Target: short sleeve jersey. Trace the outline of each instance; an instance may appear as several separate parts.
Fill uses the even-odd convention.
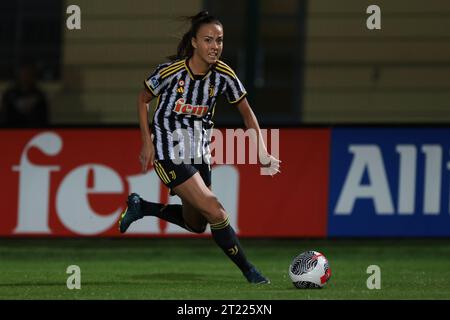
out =
[[[146,88],[157,98],[157,104],[153,118],[152,131],[154,135],[155,157],[158,160],[181,158],[181,159],[202,157],[209,156],[209,148],[214,111],[218,96],[224,95],[230,104],[238,104],[247,94],[246,90],[234,71],[226,64],[220,60],[210,68],[207,74],[199,76],[193,74],[189,67],[186,59],[168,63],[160,64],[144,82]]]

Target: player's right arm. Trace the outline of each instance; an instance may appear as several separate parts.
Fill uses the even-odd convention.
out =
[[[162,75],[165,69],[171,66],[172,62],[169,62],[158,65],[157,67],[144,82],[144,90],[139,94],[138,101],[139,122],[141,131],[142,143],[142,147],[140,156],[140,160],[142,165],[142,170],[144,173],[147,169],[149,162],[154,163],[155,153],[154,146],[151,137],[151,133],[148,124],[148,103],[155,97],[159,96],[162,91],[167,87],[168,81],[165,81]]]
[[[153,163],[155,154],[155,152],[148,123],[148,104],[154,97],[149,90],[143,89],[140,93],[138,97],[138,112],[140,129],[141,133],[142,145],[140,155],[140,160],[142,167],[142,171],[146,173],[148,166],[149,162]]]

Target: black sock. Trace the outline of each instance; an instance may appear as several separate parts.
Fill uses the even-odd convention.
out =
[[[189,228],[186,224],[183,217],[183,212],[182,205],[175,204],[169,205],[165,205],[158,203],[154,203],[143,200],[141,202],[142,208],[141,206],[144,216],[154,216],[169,222],[177,225],[191,232],[196,232]]]
[[[155,216],[163,207],[164,209],[164,205],[159,203],[148,202],[144,200],[141,197],[141,208],[144,216]]]
[[[227,218],[224,221],[216,224],[211,224],[211,232],[214,239],[218,246],[221,247],[224,252],[240,269],[244,273],[248,271],[252,266],[248,261],[245,255],[237,237],[234,230],[230,224],[227,216]]]

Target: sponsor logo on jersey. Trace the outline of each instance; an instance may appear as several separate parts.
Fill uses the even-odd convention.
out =
[[[206,114],[208,110],[208,106],[185,104],[186,100],[183,98],[181,98],[176,101],[173,111],[178,114],[194,115],[198,117],[202,117]]]
[[[181,94],[184,93],[184,87],[183,87],[185,83],[183,82],[185,81],[181,80],[178,82],[178,86],[179,86],[177,90],[177,92]]]

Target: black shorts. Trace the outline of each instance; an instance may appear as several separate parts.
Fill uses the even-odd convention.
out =
[[[197,172],[199,172],[206,186],[209,187],[211,184],[211,169],[209,164],[203,162],[199,164],[193,163],[195,162],[187,163],[176,164],[171,160],[154,160],[154,166],[155,170],[158,176],[161,180],[170,190],[184,182],[194,175]],[[175,194],[171,190],[171,195]]]

